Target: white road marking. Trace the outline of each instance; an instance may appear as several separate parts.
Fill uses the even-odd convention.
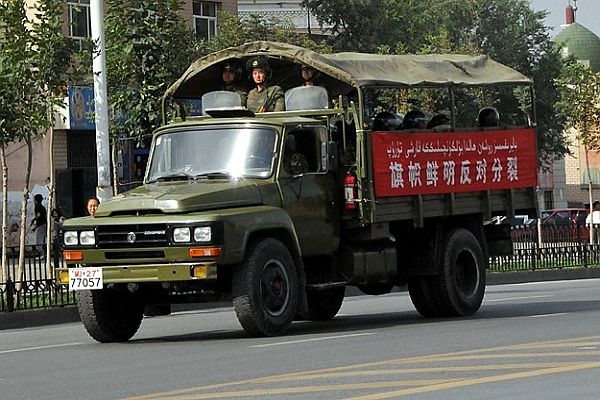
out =
[[[0,354],[5,354],[19,352],[31,351],[38,350],[53,348],[72,346],[81,345],[85,343],[81,342],[75,342],[73,343],[69,343],[52,345],[23,348],[7,350],[4,350],[0,351]]]
[[[528,318],[536,318],[549,317],[556,316],[565,315],[569,314],[564,312],[562,313],[558,313],[544,314],[528,316]]]
[[[268,347],[275,346],[293,344],[309,342],[340,339],[354,337],[370,335],[376,334],[372,332],[365,332],[367,333],[362,333],[343,335],[331,336],[315,338],[290,341],[281,342],[256,345],[248,346],[254,348]]]
[[[538,298],[545,298],[554,297],[550,295],[538,295],[536,296],[530,296],[516,297],[508,298],[494,299],[486,300],[486,302],[501,302],[505,301],[522,300]]]

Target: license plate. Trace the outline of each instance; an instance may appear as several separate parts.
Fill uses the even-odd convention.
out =
[[[69,268],[69,290],[75,291],[82,290],[94,290],[103,288],[103,277],[101,268],[96,268],[91,267],[87,268]]]

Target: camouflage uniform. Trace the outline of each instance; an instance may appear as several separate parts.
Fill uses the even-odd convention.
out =
[[[250,110],[256,113],[264,112],[283,111],[285,110],[284,92],[280,86],[269,86],[259,93],[257,89],[253,89],[248,93],[246,107]],[[268,104],[266,110],[264,107],[268,100]]]

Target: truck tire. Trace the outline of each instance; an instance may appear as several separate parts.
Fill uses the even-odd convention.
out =
[[[483,300],[485,289],[486,275],[483,251],[477,238],[467,229],[460,228],[450,231],[446,236],[442,263],[440,274],[432,277],[432,294],[438,307],[439,316],[469,316],[478,311]]]
[[[436,300],[432,292],[432,277],[428,276],[416,276],[408,280],[407,284],[410,297],[412,302],[416,309],[423,317],[431,318],[440,317],[440,312]]]
[[[267,238],[256,243],[249,248],[245,261],[233,272],[232,283],[233,305],[239,322],[247,333],[252,336],[273,336],[283,334],[288,328],[296,314],[299,295],[297,272],[293,259],[285,245],[277,239]]]
[[[85,328],[91,337],[99,342],[107,343],[110,342],[123,342],[129,340],[137,331],[141,323],[143,317],[144,305],[138,302],[133,294],[126,292],[122,292],[110,289],[100,289],[102,290],[82,291],[77,292],[77,300],[80,317]]]
[[[307,291],[307,298],[308,312],[305,319],[309,320],[320,321],[329,320],[335,317],[335,316],[339,311],[343,302],[345,293],[345,286],[322,290],[313,290]]]

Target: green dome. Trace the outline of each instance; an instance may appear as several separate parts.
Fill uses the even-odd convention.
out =
[[[565,56],[573,55],[576,59],[584,61],[589,61],[589,67],[596,72],[600,71],[600,38],[594,33],[578,23],[574,23],[564,27],[552,40],[562,47]]]

